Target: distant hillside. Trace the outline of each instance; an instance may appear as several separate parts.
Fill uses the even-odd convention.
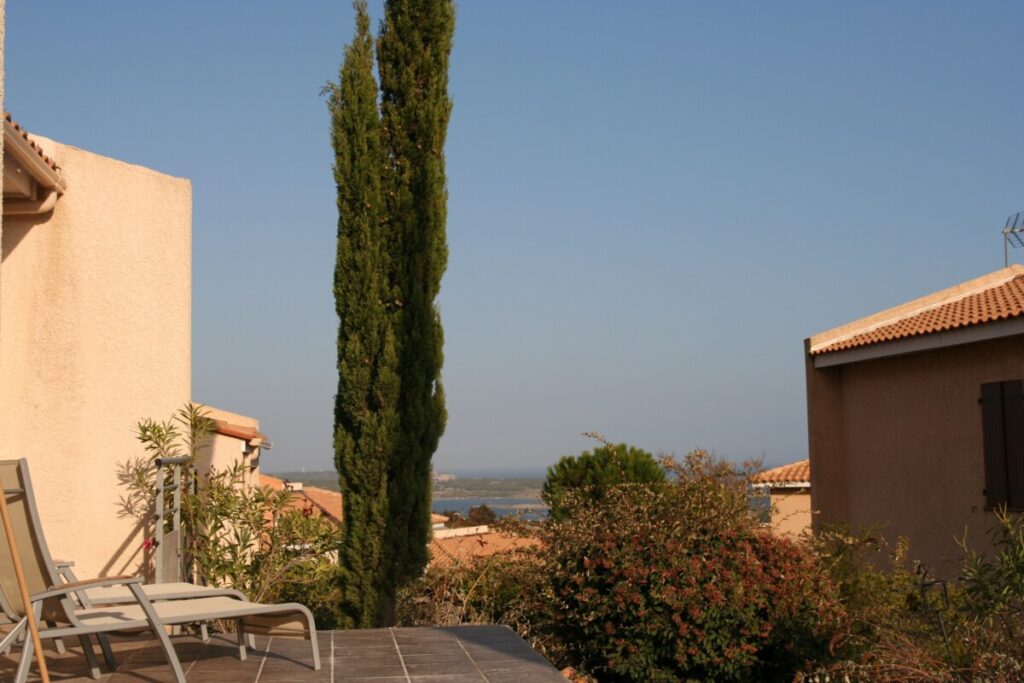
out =
[[[304,485],[317,487],[333,491],[339,491],[338,476],[337,472],[331,471],[310,472],[265,472],[269,475],[283,479],[292,482],[299,482]]]
[[[544,478],[519,477],[515,478],[475,477],[469,478],[455,477],[451,479],[434,483],[433,497],[445,499],[458,498],[512,498],[539,499]],[[335,491],[339,490],[337,473],[332,471],[321,472],[270,472],[266,473],[286,480]]]
[[[536,478],[457,478],[433,483],[433,498],[522,498],[539,499],[544,479]]]

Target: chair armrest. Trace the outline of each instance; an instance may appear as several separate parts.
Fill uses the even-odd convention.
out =
[[[62,577],[65,582],[71,583],[79,581],[72,568],[76,564],[72,561],[55,560],[54,564],[58,574]]]
[[[55,597],[59,597],[67,594],[86,589],[114,585],[142,584],[142,577],[124,576],[119,576],[72,582],[41,592],[33,594],[31,597],[32,602],[35,602]]]

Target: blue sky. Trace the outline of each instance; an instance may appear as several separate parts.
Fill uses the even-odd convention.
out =
[[[434,462],[438,470],[535,470],[594,445],[579,433],[590,430],[658,452],[681,453],[700,446],[730,458],[762,457],[771,465],[805,457],[807,444],[802,340],[813,333],[1002,267],[1002,221],[1023,207],[1022,178],[1024,75],[1018,41],[1024,6],[1017,2],[777,2],[517,2],[460,2],[450,77],[454,111],[448,135],[450,261],[439,302],[446,334],[445,382],[450,420]],[[8,2],[5,105],[31,132],[193,180],[193,399],[259,418],[276,445],[263,465],[270,470],[330,468],[336,322],[331,292],[336,217],[327,113],[319,88],[334,77],[353,24],[347,2]]]

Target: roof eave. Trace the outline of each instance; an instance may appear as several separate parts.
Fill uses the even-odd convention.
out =
[[[876,343],[844,350],[815,354],[811,352],[815,369],[927,351],[1024,334],[1024,315],[1009,319],[889,341]]]
[[[1024,265],[1013,264],[1007,267],[974,279],[884,310],[868,316],[813,335],[809,340],[811,354],[816,355],[831,346],[926,311],[931,310],[978,293],[1004,284],[1024,274]]]
[[[66,190],[67,184],[61,173],[46,163],[39,153],[23,135],[13,122],[4,118],[4,151],[11,153],[39,185],[50,191],[55,191],[60,195]]]

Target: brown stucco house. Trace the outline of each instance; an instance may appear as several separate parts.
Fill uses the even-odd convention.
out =
[[[849,523],[856,527],[883,525],[887,538],[909,538],[911,554],[940,576],[955,576],[960,549],[955,541],[965,535],[972,546],[984,548],[987,532],[996,522],[993,510],[1002,505],[1024,511],[1024,266],[1015,265],[815,335],[805,341],[811,490],[815,526]]]

